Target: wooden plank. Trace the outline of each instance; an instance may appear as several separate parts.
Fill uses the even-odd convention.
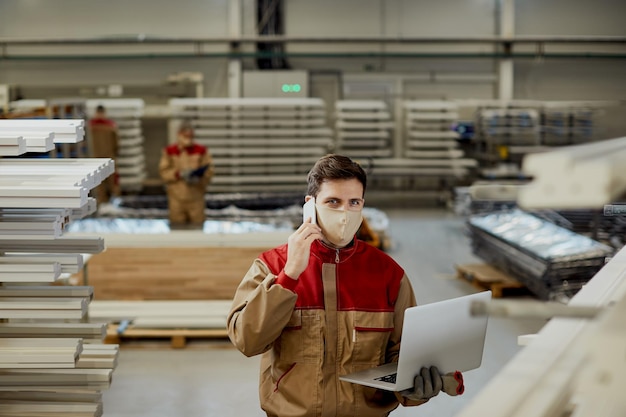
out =
[[[93,286],[95,300],[231,300],[239,283],[256,257],[269,248],[255,247],[209,247],[123,248],[109,247],[105,252],[92,256],[87,266],[88,285]],[[76,275],[77,281],[83,283],[83,277],[81,273]]]

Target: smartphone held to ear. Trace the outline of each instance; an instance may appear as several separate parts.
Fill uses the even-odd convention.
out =
[[[306,222],[308,218],[311,218],[311,222],[312,224],[316,224],[315,198],[313,196],[311,199],[306,202],[303,206],[303,222]]]

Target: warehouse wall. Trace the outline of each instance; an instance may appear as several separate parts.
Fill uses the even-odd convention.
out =
[[[434,46],[396,45],[358,45],[354,46],[290,44],[287,50],[291,52],[344,52],[341,57],[328,56],[289,58],[291,68],[311,70],[314,94],[330,99],[337,96],[363,98],[383,96],[390,101],[400,98],[496,98],[497,60],[489,58],[348,58],[346,52],[395,52],[425,54],[435,52],[495,52],[491,46],[445,45]],[[105,2],[92,0],[26,0],[0,2],[0,38],[76,38],[109,36],[228,37],[229,0],[187,0],[176,2],[168,0],[113,0]],[[193,46],[124,46],[64,46],[57,49],[64,59],[34,59],[42,49],[35,47],[19,48],[19,52],[30,58],[0,60],[0,84],[28,86],[85,86],[117,84],[162,88],[168,75],[185,71],[204,73],[205,96],[227,96],[227,61],[224,57],[195,58]],[[286,34],[294,36],[490,36],[499,33],[497,0],[442,0],[437,2],[424,0],[285,0]],[[514,95],[520,99],[573,100],[626,100],[626,59],[607,59],[521,58],[514,61]],[[515,4],[515,32],[520,35],[626,35],[623,18],[626,14],[626,2],[619,0],[517,0]],[[242,32],[249,35],[255,33],[255,0],[242,0]],[[142,53],[152,52],[161,57],[147,58],[120,58],[120,54],[138,50]],[[86,51],[92,54],[111,54],[111,58],[71,59],[71,55]],[[619,118],[608,128],[612,132],[626,131],[625,122]],[[206,45],[203,50],[209,52],[226,52],[226,45]],[[577,52],[575,48],[566,45],[550,48],[546,52],[566,51]],[[166,101],[168,93],[166,89],[150,99]],[[247,59],[243,61],[244,69],[255,69],[255,61]],[[337,74],[337,82],[329,82],[329,74]],[[626,46],[612,47],[626,55]],[[185,56],[165,58],[165,53]],[[521,51],[535,52],[532,47]]]

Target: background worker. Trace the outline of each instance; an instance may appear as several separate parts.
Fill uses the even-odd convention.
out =
[[[119,139],[118,130],[115,122],[107,117],[106,110],[103,105],[97,105],[94,117],[89,120],[89,126],[91,141],[91,155],[96,158],[109,158],[115,161],[117,157],[119,146]],[[95,197],[98,204],[109,202],[111,198],[120,195],[119,178],[116,167],[115,173],[106,178],[95,190]]]
[[[307,201],[315,198],[315,223],[309,217],[288,239],[287,243],[263,253],[255,260],[238,287],[227,319],[228,333],[233,344],[247,356],[262,354],[259,394],[262,409],[271,417],[321,416],[330,417],[358,416],[363,417],[385,417],[401,403],[406,406],[420,405],[444,389],[444,379],[434,367],[424,369],[416,376],[414,389],[401,393],[379,390],[339,380],[341,375],[391,362],[396,362],[398,358],[405,309],[416,304],[412,286],[405,272],[388,254],[354,237],[361,223],[367,175],[357,163],[342,155],[327,155],[316,162],[308,175]]]
[[[206,188],[210,182],[214,172],[213,162],[209,151],[206,147],[194,142],[194,132],[192,124],[188,121],[182,121],[177,133],[177,142],[163,149],[159,165],[159,173],[165,184],[167,192],[170,226],[185,225],[201,226],[205,219],[205,196]]]

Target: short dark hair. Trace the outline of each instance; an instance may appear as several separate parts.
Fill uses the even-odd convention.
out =
[[[356,179],[363,185],[363,195],[365,193],[367,182],[367,177],[365,172],[359,164],[348,157],[336,154],[328,154],[318,160],[309,172],[307,178],[308,187],[306,195],[317,196],[322,183],[329,180]]]
[[[98,112],[104,113],[106,111],[104,106],[101,104],[99,105],[97,105],[96,110]]]
[[[191,119],[183,119],[180,124],[178,130],[178,132],[181,132],[187,130],[191,130],[192,132],[194,131],[194,127]]]

